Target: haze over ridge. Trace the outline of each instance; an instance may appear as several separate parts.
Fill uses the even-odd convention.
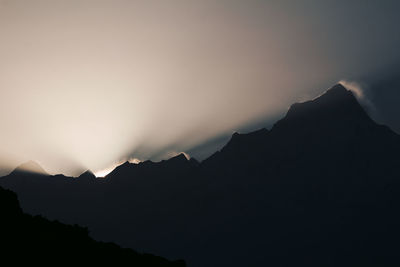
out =
[[[399,163],[400,135],[371,119],[352,92],[337,84],[318,97],[299,103],[292,104],[286,114],[269,129],[263,129],[245,134],[234,133],[225,146],[201,163],[182,155],[157,163],[147,161],[137,164],[125,163],[117,168],[104,179],[95,179],[92,173],[86,172],[77,179],[61,175],[51,176],[16,171],[0,180],[0,185],[17,192],[23,209],[32,214],[42,214],[51,219],[74,224],[87,225],[96,240],[113,241],[125,247],[138,248],[169,258],[184,258],[190,266],[258,266],[268,263],[273,266],[392,266],[399,261],[397,256],[400,217],[396,211],[400,202]]]
[[[290,104],[324,92],[320,90],[342,79],[358,82],[367,88],[382,76],[392,74],[399,59],[398,1],[366,1],[362,6],[356,1],[336,2],[305,1],[301,4],[290,1],[168,1],[42,1],[0,1],[0,59],[0,121],[2,128],[0,143],[0,167],[10,170],[26,160],[37,160],[48,172],[76,175],[87,169],[97,171],[130,158],[159,160],[184,151],[195,157],[203,158],[220,146],[232,132],[244,129],[251,130],[267,123],[286,111]],[[364,94],[374,102],[376,93]],[[396,119],[389,120],[397,130]],[[395,100],[398,94],[393,91],[391,97]],[[379,112],[384,105],[380,103],[376,108]]]

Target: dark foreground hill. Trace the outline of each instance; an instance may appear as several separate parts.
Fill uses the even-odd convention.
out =
[[[107,264],[111,266],[124,266],[151,267],[155,266],[164,267],[183,267],[187,265],[182,261],[171,262],[163,258],[148,254],[140,254],[130,249],[123,249],[113,243],[108,243],[98,242],[89,237],[87,229],[74,225],[68,225],[55,221],[50,221],[40,216],[33,216],[23,213],[20,207],[15,193],[0,187],[0,210],[1,214],[0,229],[0,252],[2,265],[6,263],[9,266],[16,266],[21,264],[38,265],[51,265],[55,266],[69,264],[79,265],[80,264],[90,264],[90,266]]]
[[[89,226],[96,239],[117,242],[124,246],[141,249],[170,258],[185,258],[190,266],[362,266],[400,266],[400,259],[397,255],[400,247],[400,137],[386,126],[378,125],[365,112],[351,92],[337,84],[321,96],[311,101],[292,105],[285,117],[276,123],[270,130],[264,129],[248,134],[234,134],[226,146],[201,163],[186,159],[183,155],[158,163],[148,161],[138,164],[125,163],[117,168],[104,179],[77,179],[60,176],[32,175],[15,172],[0,180],[1,184],[16,191],[21,199],[22,206],[28,213],[45,215],[53,219]]]

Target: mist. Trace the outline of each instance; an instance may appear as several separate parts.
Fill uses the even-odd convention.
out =
[[[87,169],[100,173],[125,160],[160,160],[184,151],[200,160],[216,150],[223,139],[238,130],[251,130],[283,114],[291,103],[313,98],[341,80],[371,84],[385,66],[391,66],[400,60],[399,7],[398,1],[158,1],[66,1],[17,0],[13,1],[0,1],[0,116],[0,166],[4,174],[27,160],[36,160],[47,172],[77,175]],[[366,98],[377,109],[373,98]]]

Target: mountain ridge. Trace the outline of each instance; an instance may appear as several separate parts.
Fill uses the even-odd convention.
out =
[[[24,173],[28,173],[26,174],[33,173],[43,175],[48,175],[48,173],[36,162],[31,160],[26,162],[25,162],[16,167],[10,174],[11,175],[19,174]]]
[[[142,249],[169,258],[185,258],[190,266],[305,266],[392,266],[400,263],[396,255],[400,246],[397,241],[400,237],[400,216],[397,211],[400,206],[400,157],[400,136],[387,127],[375,123],[362,108],[353,94],[342,86],[334,86],[333,90],[313,100],[292,105],[287,114],[269,130],[264,129],[246,134],[235,133],[225,146],[200,164],[180,157],[156,163],[149,161],[138,164],[125,163],[116,168],[106,179],[95,179],[93,183],[81,182],[77,179],[25,179],[22,185],[14,182],[16,177],[0,178],[0,184],[18,192],[23,209],[33,214],[44,214],[52,219],[89,226],[95,238],[102,240],[115,240],[123,246]]]
[[[14,264],[25,263],[28,256],[30,264],[53,264],[61,259],[63,263],[84,262],[91,262],[91,264],[102,264],[107,263],[117,266],[124,266],[128,263],[137,266],[182,267],[186,266],[185,262],[181,260],[175,261],[169,261],[163,258],[148,254],[141,254],[129,249],[124,249],[112,243],[98,242],[89,237],[89,233],[87,229],[76,225],[67,225],[54,221],[50,221],[40,216],[33,216],[23,213],[16,194],[10,190],[6,190],[0,187],[0,210],[2,218],[0,222],[0,232],[2,237],[0,246],[2,254],[2,260],[10,262]]]
[[[263,143],[263,136],[265,137],[271,132],[273,136],[277,131],[280,132],[285,125],[290,124],[290,125],[302,123],[301,120],[310,121],[310,117],[314,123],[326,119],[332,118],[332,115],[341,115],[344,121],[353,122],[352,116],[357,116],[356,120],[360,119],[365,123],[370,125],[375,124],[387,131],[392,131],[388,126],[380,125],[373,121],[368,115],[359,103],[351,90],[346,89],[342,84],[338,83],[319,96],[311,100],[292,104],[285,116],[274,124],[270,130],[263,128],[243,134],[233,133],[230,139],[224,147],[219,151],[217,151],[201,162],[212,161],[219,153],[230,149],[231,146],[240,146],[242,142],[255,145],[259,142]],[[149,160],[138,163],[146,165],[170,163],[174,161],[178,162],[180,159],[183,163],[185,154],[181,153],[176,156],[157,162],[153,162]],[[111,177],[114,171],[118,171],[119,167],[128,168],[135,167],[128,161],[116,167],[108,174],[104,177]],[[199,164],[196,159],[192,158],[192,164],[195,165]],[[83,173],[75,178],[78,178],[84,174]],[[325,119],[322,115],[328,115]],[[36,165],[41,169],[43,167]],[[44,174],[48,174],[43,170]],[[321,113],[321,106],[323,112]],[[326,109],[327,106],[331,108]]]

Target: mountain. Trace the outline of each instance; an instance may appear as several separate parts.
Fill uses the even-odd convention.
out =
[[[138,248],[169,258],[185,258],[189,266],[395,266],[400,264],[398,257],[400,232],[400,185],[399,181],[400,165],[400,136],[388,128],[373,121],[358,102],[351,91],[338,84],[313,100],[292,105],[285,116],[269,130],[263,129],[247,134],[235,133],[223,148],[202,162],[187,159],[183,155],[161,162],[146,161],[139,164],[124,163],[103,179],[94,179],[94,183],[86,183],[79,179],[45,176],[39,179],[25,179],[24,187],[16,183],[18,176],[0,178],[0,184],[19,193],[23,209],[33,214],[43,214],[52,219],[89,226],[95,239],[117,242],[125,247]]]
[[[126,162],[125,163],[117,167],[105,177],[112,182],[119,179],[118,177],[138,177],[139,180],[143,175],[156,176],[162,178],[162,176],[175,173],[180,173],[189,171],[194,168],[198,166],[199,163],[193,158],[188,160],[185,155],[182,153],[178,155],[167,160],[163,160],[159,162],[146,161],[138,163],[139,164]]]
[[[79,176],[78,178],[82,180],[85,179],[90,181],[91,180],[96,179],[96,177],[93,173],[92,171],[88,170],[86,171]]]
[[[87,229],[74,225],[66,225],[56,221],[50,221],[40,216],[32,216],[23,213],[19,205],[16,194],[0,187],[0,207],[1,217],[0,226],[1,242],[0,246],[2,256],[1,260],[10,264],[16,265],[28,262],[33,265],[38,264],[45,265],[49,264],[62,263],[77,264],[75,262],[95,264],[111,264],[114,266],[124,266],[129,265],[134,266],[185,267],[184,261],[178,261],[172,262],[157,256],[146,254],[140,254],[130,249],[124,249],[112,243],[97,242],[90,238]]]
[[[357,101],[353,94],[338,83],[321,96],[313,100],[302,103],[297,103],[292,105],[284,118],[275,123],[270,132],[265,129],[244,135],[234,134],[226,146],[219,153],[204,161],[206,162],[219,157],[223,160],[229,157],[234,159],[233,154],[245,153],[246,157],[235,157],[243,163],[243,158],[260,158],[264,160],[268,155],[272,156],[271,160],[276,160],[278,156],[285,156],[289,158],[303,154],[309,157],[317,155],[310,153],[306,150],[315,150],[331,157],[343,157],[343,155],[334,155],[335,152],[340,154],[339,147],[345,150],[351,148],[364,150],[368,146],[375,148],[387,142],[386,146],[398,145],[398,135],[385,126],[378,125],[370,118]],[[386,147],[390,151],[394,151],[390,147]],[[357,150],[353,153],[361,152]]]
[[[35,174],[48,175],[46,171],[37,163],[33,161],[29,161],[20,165],[11,172],[12,175],[16,175],[24,173],[30,174],[28,173]]]

